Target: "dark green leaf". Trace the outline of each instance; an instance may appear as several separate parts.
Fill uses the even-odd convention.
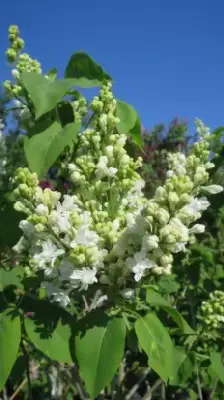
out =
[[[20,238],[22,233],[20,229],[19,228],[19,223],[23,217],[23,214],[18,212],[14,209],[14,205],[10,201],[6,201],[6,202],[2,207],[0,210],[0,248],[11,247],[12,247],[17,243]]]
[[[221,353],[216,352],[212,352],[210,355],[210,358],[213,371],[215,371],[216,374],[219,379],[223,384],[224,382],[224,366],[222,361],[222,357]]]
[[[62,129],[60,124],[58,122],[54,122],[47,130],[41,133],[35,135],[29,139],[25,138],[24,144],[25,152],[29,166],[32,172],[36,172],[39,177],[43,177],[49,169],[52,166],[66,146],[71,146],[77,139],[77,135],[80,127],[80,123],[72,123],[67,125]]]
[[[92,398],[99,394],[100,391],[110,383],[122,359],[124,351],[126,329],[124,320],[121,318],[113,318],[109,320],[106,319],[102,324],[93,326],[76,337],[76,355],[80,369],[80,373],[85,383],[87,390]]]
[[[154,313],[148,313],[147,315],[138,319],[135,324],[135,328],[139,343],[142,349],[144,350],[148,357],[149,364],[152,368],[165,382],[168,380],[172,366],[172,352],[173,348],[171,339],[167,330],[161,322]]]
[[[74,85],[74,80],[70,79],[66,79],[53,81],[37,73],[33,72],[24,72],[21,76],[21,80],[26,89],[30,96],[35,108],[35,115],[36,119],[40,118],[44,114],[52,110],[63,97],[68,90]]]
[[[20,342],[21,332],[21,327],[20,320],[19,316],[12,316],[12,314],[8,309],[4,313],[0,314],[0,360],[1,358],[0,367],[0,390],[2,390],[4,386],[12,368],[16,360]]]
[[[150,289],[147,290],[147,295],[146,299],[150,306],[156,306],[161,308],[165,310],[171,317],[181,329],[185,334],[193,334],[194,332],[192,329],[178,311],[171,306],[167,300],[162,297],[159,293],[154,290],[150,288]]]
[[[3,291],[5,287],[12,285],[18,287],[23,287],[23,285],[21,283],[24,274],[23,269],[23,268],[19,266],[15,266],[15,267],[9,270],[6,270],[2,268],[0,268],[0,291]]]
[[[60,102],[57,106],[57,111],[62,127],[69,123],[73,123],[74,121],[74,113],[72,105],[67,101],[62,101],[64,102]]]
[[[40,350],[51,359],[59,362],[72,363],[72,359],[70,354],[69,339],[70,341],[71,331],[69,324],[64,324],[59,320],[56,327],[52,329],[47,329],[46,325],[41,323],[41,321],[35,321],[26,317],[25,322],[25,328],[28,336],[36,348]]]
[[[112,79],[96,61],[87,54],[81,51],[76,51],[71,57],[66,68],[65,73],[65,78],[74,78],[75,84],[80,87],[87,88],[101,85],[104,80],[110,80]]]

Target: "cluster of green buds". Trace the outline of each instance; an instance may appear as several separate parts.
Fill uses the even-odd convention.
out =
[[[23,48],[25,43],[23,39],[19,37],[19,30],[18,26],[14,25],[11,25],[8,30],[8,37],[10,44],[9,48],[6,50],[6,54],[7,60],[9,63],[15,63],[16,59],[17,59],[18,55]]]
[[[41,69],[41,65],[39,61],[31,58],[28,53],[21,53],[21,51],[24,47],[25,43],[23,39],[19,37],[19,29],[16,25],[12,25],[9,27],[8,34],[10,43],[10,47],[6,51],[6,56],[9,63],[13,65],[12,71],[12,75],[15,80],[15,84],[9,80],[4,81],[3,84],[4,89],[8,96],[17,98],[23,94],[23,90],[20,81],[20,76],[22,72],[36,72],[41,74],[42,70]]]
[[[81,121],[86,116],[87,112],[87,102],[84,96],[82,96],[77,100],[73,101],[71,104],[73,108],[74,116],[74,118],[76,122]]]
[[[224,292],[222,291],[216,290],[210,294],[209,298],[207,301],[203,301],[201,307],[200,314],[198,318],[203,321],[203,322],[208,328],[213,329],[219,329],[224,328]]]

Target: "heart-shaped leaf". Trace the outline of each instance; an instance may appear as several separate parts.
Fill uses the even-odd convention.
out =
[[[30,138],[25,137],[24,146],[25,152],[29,166],[32,171],[37,173],[40,178],[44,177],[44,176],[57,159],[66,146],[71,146],[77,139],[77,135],[81,125],[80,123],[75,123],[67,124],[63,129],[58,122],[54,122],[50,127],[41,133],[35,135]]]
[[[35,108],[35,115],[36,119],[37,119],[48,112],[52,110],[63,97],[68,90],[75,84],[74,80],[70,79],[56,80],[52,81],[51,79],[37,73],[33,72],[24,72],[21,76],[21,80],[27,91],[30,97]]]
[[[42,324],[39,320],[34,321],[34,320],[27,318],[25,320],[25,326],[26,332],[33,344],[46,355],[53,360],[72,364],[72,359],[70,353],[69,343],[71,334],[71,330],[69,324],[64,324],[59,320],[56,327],[48,330],[46,324]]]
[[[172,350],[173,348],[171,339],[167,330],[161,322],[154,313],[148,313],[147,315],[138,319],[135,323],[135,329],[141,348],[144,350],[148,357],[149,364],[152,368],[165,382],[168,380],[172,366]]]
[[[101,324],[93,326],[84,333],[80,333],[76,338],[75,346],[76,350],[76,355],[79,365],[81,375],[85,383],[87,390],[92,398],[96,397],[102,389],[108,385],[112,379],[122,359],[124,352],[126,330],[125,321],[121,318],[114,318],[110,319],[107,319]]]
[[[149,304],[150,305],[159,307],[165,310],[171,317],[185,334],[193,334],[195,333],[191,327],[188,324],[179,312],[171,306],[169,302],[164,298],[156,291],[151,288],[147,289],[147,294],[146,299]]]
[[[0,360],[1,358],[0,367],[0,390],[2,390],[8,377],[13,366],[16,360],[20,342],[21,334],[21,325],[19,316],[13,316],[11,310],[6,310],[4,313],[0,314]]]
[[[73,78],[76,85],[80,87],[87,88],[96,86],[100,86],[104,80],[110,80],[112,79],[97,62],[86,53],[81,51],[76,51],[71,57],[66,68],[65,73],[65,78]]]

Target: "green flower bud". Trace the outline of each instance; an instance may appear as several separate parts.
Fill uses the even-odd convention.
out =
[[[6,53],[7,61],[10,63],[12,63],[16,61],[17,55],[16,51],[12,48],[8,48],[10,49],[7,49],[5,55]]]

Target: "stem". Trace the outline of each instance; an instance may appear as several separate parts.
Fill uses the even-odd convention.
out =
[[[125,397],[125,400],[131,400],[136,392],[137,392],[140,386],[144,381],[151,370],[151,368],[147,368],[144,372],[144,373],[137,383],[134,385]]]
[[[197,378],[196,380],[198,392],[198,396],[199,400],[203,400],[203,396],[201,388],[201,386],[199,374],[197,369]]]
[[[79,375],[78,368],[76,366],[72,366],[74,367],[71,369],[72,376],[74,380],[74,383],[75,385],[81,400],[88,400],[90,399],[86,391],[82,381]]]
[[[97,303],[102,293],[103,292],[99,289],[100,290],[97,290],[91,304],[90,304],[88,312],[89,310],[89,312],[96,308]]]
[[[216,378],[214,381],[211,393],[210,392],[209,400],[212,400],[214,398],[215,392],[216,392],[219,380],[219,378]]]
[[[32,400],[32,388],[30,376],[29,361],[29,356],[28,352],[26,348],[23,340],[21,340],[21,347],[24,354],[24,357],[26,365],[27,384],[28,386],[28,399],[31,400]]]
[[[166,400],[166,387],[164,383],[162,383],[161,390],[161,400]]]
[[[10,400],[14,400],[18,394],[23,388],[26,384],[27,382],[27,378],[25,378],[17,388],[10,398],[8,399]],[[38,369],[39,367],[39,365],[38,365],[34,367],[33,370],[34,371]]]
[[[7,392],[5,387],[3,390],[3,400],[8,400],[8,397]]]
[[[152,395],[155,390],[163,383],[162,379],[158,379],[152,387],[148,386],[147,390],[143,398],[143,400],[150,400],[152,399]]]

